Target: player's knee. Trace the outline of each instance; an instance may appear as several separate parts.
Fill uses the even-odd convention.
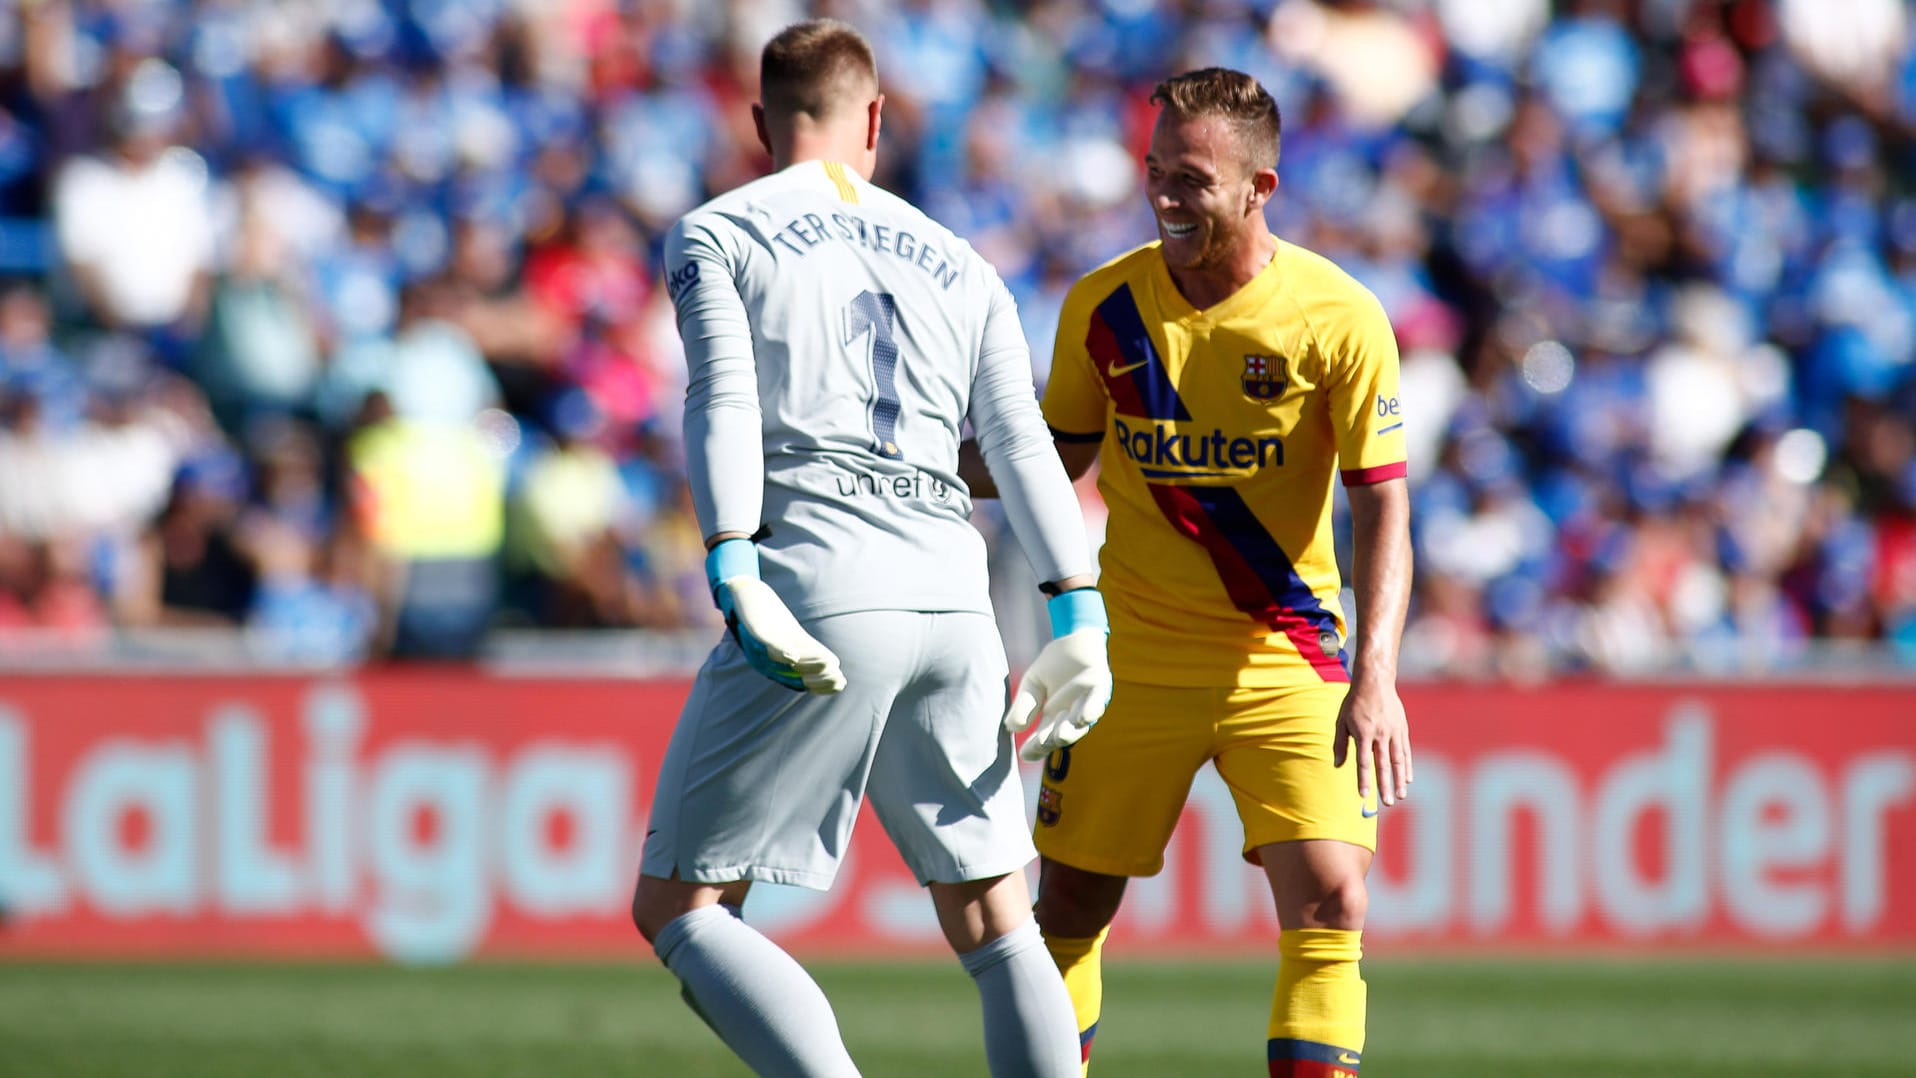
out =
[[[1047,861],[1042,868],[1038,898],[1034,910],[1040,928],[1049,936],[1068,938],[1084,938],[1096,935],[1109,925],[1117,913],[1127,881],[1125,877],[1094,873]]]
[[[631,914],[634,925],[647,943],[652,943],[668,923],[684,911],[678,904],[671,901],[672,896],[663,890],[648,885],[648,878],[641,876],[635,889],[631,905]]]
[[[631,905],[631,917],[636,928],[644,939],[649,943],[653,942],[659,929],[664,926],[657,923],[648,908],[643,889],[635,890]]]
[[[1305,919],[1309,926],[1350,931],[1361,931],[1364,926],[1368,902],[1368,893],[1362,876],[1355,876],[1329,882],[1311,909],[1307,911]]]

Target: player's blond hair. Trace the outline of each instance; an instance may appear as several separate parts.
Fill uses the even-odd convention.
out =
[[[1158,83],[1149,100],[1176,118],[1186,120],[1215,115],[1226,120],[1239,140],[1251,170],[1276,167],[1280,149],[1281,119],[1276,101],[1253,76],[1235,70],[1213,67],[1184,73]]]
[[[835,19],[822,18],[796,23],[784,29],[769,41],[762,51],[760,99],[767,113],[782,116],[806,115],[814,119],[825,119],[844,106],[863,105],[877,95],[877,79],[874,55],[869,43],[853,26]]]

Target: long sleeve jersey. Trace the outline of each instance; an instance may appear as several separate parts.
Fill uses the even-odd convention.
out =
[[[872,609],[990,611],[983,540],[968,520],[972,499],[958,476],[958,448],[968,420],[1001,493],[1014,532],[1041,581],[1088,573],[1092,564],[1077,503],[1035,399],[1028,351],[1012,299],[993,268],[967,244],[909,204],[834,162],[804,161],[728,193],[686,215],[667,236],[665,272],[690,365],[686,426],[688,478],[702,532],[758,534],[763,576],[800,618]]]

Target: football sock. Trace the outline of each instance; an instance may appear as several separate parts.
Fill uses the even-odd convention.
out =
[[[1073,1031],[1072,1002],[1044,950],[1044,944],[1035,921],[1027,921],[1015,930],[958,957],[977,985],[983,1006],[986,1052],[991,1075],[997,1078],[1073,1078],[1080,1074],[1080,1052]]]
[[[1079,1047],[1083,1073],[1087,1073],[1092,1044],[1100,1021],[1102,1001],[1101,956],[1102,947],[1109,933],[1109,926],[1094,936],[1082,938],[1045,937],[1045,945],[1062,975],[1075,1012],[1079,1034]]]
[[[1268,1033],[1269,1074],[1274,1078],[1344,1078],[1358,1073],[1365,1036],[1366,986],[1360,976],[1361,934],[1356,931],[1329,929],[1295,929],[1280,932],[1280,963]]]
[[[687,1002],[731,1050],[760,1075],[782,1078],[856,1078],[858,1072],[843,1044],[831,1006],[817,984],[791,956],[743,921],[735,907],[719,904],[697,908],[672,920],[658,933],[653,950],[681,982]]]

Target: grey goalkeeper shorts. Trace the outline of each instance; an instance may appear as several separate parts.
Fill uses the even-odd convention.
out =
[[[644,875],[716,884],[750,880],[827,889],[844,855],[861,799],[868,796],[880,822],[920,883],[970,881],[1016,872],[1034,858],[1013,741],[1000,724],[1007,693],[1007,662],[995,622],[985,614],[869,611],[808,620],[804,626],[840,658],[848,686],[831,697],[793,692],[753,671],[729,635],[702,666],[669,744],[654,792],[641,866]]]

